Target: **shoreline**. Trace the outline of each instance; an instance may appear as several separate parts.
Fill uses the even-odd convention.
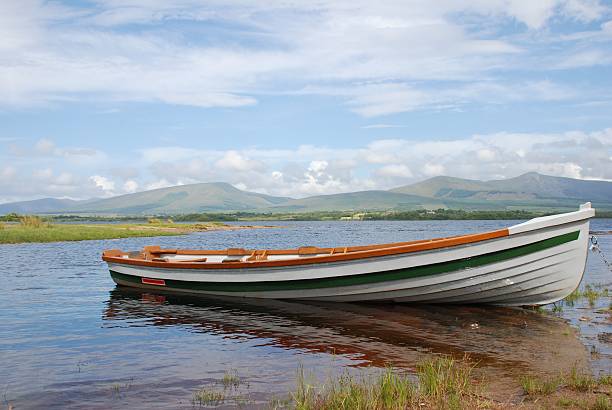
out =
[[[226,231],[249,229],[257,229],[278,228],[278,226],[252,225],[231,225],[215,222],[211,223],[179,224],[170,223],[152,224],[87,224],[45,223],[38,226],[26,226],[18,224],[4,224],[0,226],[0,245],[31,243],[50,243],[54,242],[120,239],[135,237],[179,236],[199,232]]]

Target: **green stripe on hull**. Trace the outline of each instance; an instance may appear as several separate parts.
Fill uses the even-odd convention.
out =
[[[328,278],[259,282],[200,282],[165,279],[165,288],[172,288],[199,291],[242,292],[280,291],[352,286],[427,276],[474,268],[523,256],[567,243],[578,239],[580,231],[573,232],[518,247],[462,259],[409,268],[371,273]],[[141,285],[141,277],[119,273],[111,270],[111,278],[123,281]]]

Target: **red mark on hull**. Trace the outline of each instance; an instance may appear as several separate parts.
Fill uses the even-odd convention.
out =
[[[161,279],[144,278],[144,276],[141,280],[143,284],[156,285],[161,286],[165,286],[165,280]]]

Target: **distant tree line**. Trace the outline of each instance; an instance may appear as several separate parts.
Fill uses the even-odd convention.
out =
[[[45,215],[45,220],[60,222],[80,222],[87,221],[110,222],[146,222],[155,218],[167,220],[170,218],[173,222],[221,222],[244,221],[311,221],[358,220],[524,220],[540,216],[548,215],[565,211],[544,212],[521,210],[469,210],[438,209],[434,210],[424,210],[352,211],[330,211],[291,213],[262,213],[241,211],[237,212],[215,213],[197,213],[172,215],[114,216],[66,215]],[[0,217],[1,222],[19,222],[23,215],[11,213]],[[612,211],[597,211],[596,218],[612,218]]]

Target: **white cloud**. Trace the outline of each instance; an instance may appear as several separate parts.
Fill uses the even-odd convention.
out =
[[[12,157],[15,162],[8,162],[0,166],[0,201],[11,199],[28,199],[46,196],[81,198],[105,196],[190,183],[223,181],[248,190],[264,193],[298,197],[370,189],[386,189],[440,175],[477,179],[507,178],[531,171],[575,178],[612,180],[612,128],[593,132],[571,131],[559,133],[497,133],[450,139],[430,139],[425,141],[412,138],[380,139],[350,148],[333,148],[322,146],[299,146],[294,149],[248,148],[241,150],[211,150],[175,147],[151,147],[139,153],[139,157],[132,159],[131,166],[140,168],[122,170],[107,163],[89,168],[91,177],[83,177],[82,167],[75,167],[63,157],[54,157],[53,167],[43,165],[41,157]],[[124,165],[119,158],[116,165]],[[170,152],[165,158],[162,152]]]
[[[377,174],[384,177],[412,178],[413,174],[409,167],[404,164],[390,164],[382,167],[377,170]]]
[[[443,175],[445,172],[445,168],[442,164],[431,163],[427,162],[429,163],[424,164],[422,171],[424,175],[429,177]]]
[[[90,177],[91,181],[104,192],[105,195],[114,195],[115,185],[114,181],[110,180],[107,178],[103,176],[98,175],[94,175]]]
[[[491,161],[495,160],[496,156],[496,155],[495,151],[487,148],[484,148],[477,151],[477,158],[483,161]]]
[[[469,101],[556,100],[577,96],[559,85],[509,84],[495,77],[512,70],[540,70],[542,53],[549,60],[566,61],[567,67],[602,64],[601,51],[586,43],[570,47],[541,49],[499,29],[473,30],[475,20],[485,27],[502,26],[510,20],[522,22],[531,29],[545,32],[549,22],[558,19],[584,23],[602,19],[609,10],[599,2],[586,0],[494,0],[466,2],[446,1],[431,2],[413,1],[390,3],[359,0],[351,2],[339,1],[321,3],[299,0],[287,5],[275,2],[214,1],[205,3],[185,0],[171,2],[101,1],[89,8],[32,0],[0,3],[0,105],[12,107],[86,100],[151,102],[202,107],[239,107],[257,104],[260,95],[308,92],[341,96],[353,111],[367,117],[424,109],[448,109]],[[185,24],[178,29],[163,24],[181,20],[212,23],[192,30],[193,25]],[[228,27],[222,37],[200,32],[216,26]],[[142,30],[125,30],[133,23],[147,28]],[[487,77],[485,89],[478,83]],[[566,59],[567,53],[574,54],[573,61]]]
[[[152,182],[146,185],[146,190],[152,190],[157,189],[164,188],[176,185],[182,185],[179,183],[172,183],[162,178],[162,179],[155,181]]]
[[[13,143],[9,145],[9,152],[15,157],[21,157],[25,158],[32,157],[42,158],[48,160],[57,160],[61,162],[66,161],[78,166],[100,164],[106,161],[107,157],[105,153],[96,149],[77,147],[58,147],[55,142],[47,138],[43,138],[30,145]]]
[[[243,155],[234,150],[230,150],[225,153],[222,158],[217,161],[216,164],[217,167],[228,170],[241,172],[250,171],[265,168],[264,164],[258,161],[254,161]]]
[[[123,186],[123,190],[127,193],[132,193],[137,191],[139,187],[139,186],[137,182],[133,180],[127,180],[124,184]]]

